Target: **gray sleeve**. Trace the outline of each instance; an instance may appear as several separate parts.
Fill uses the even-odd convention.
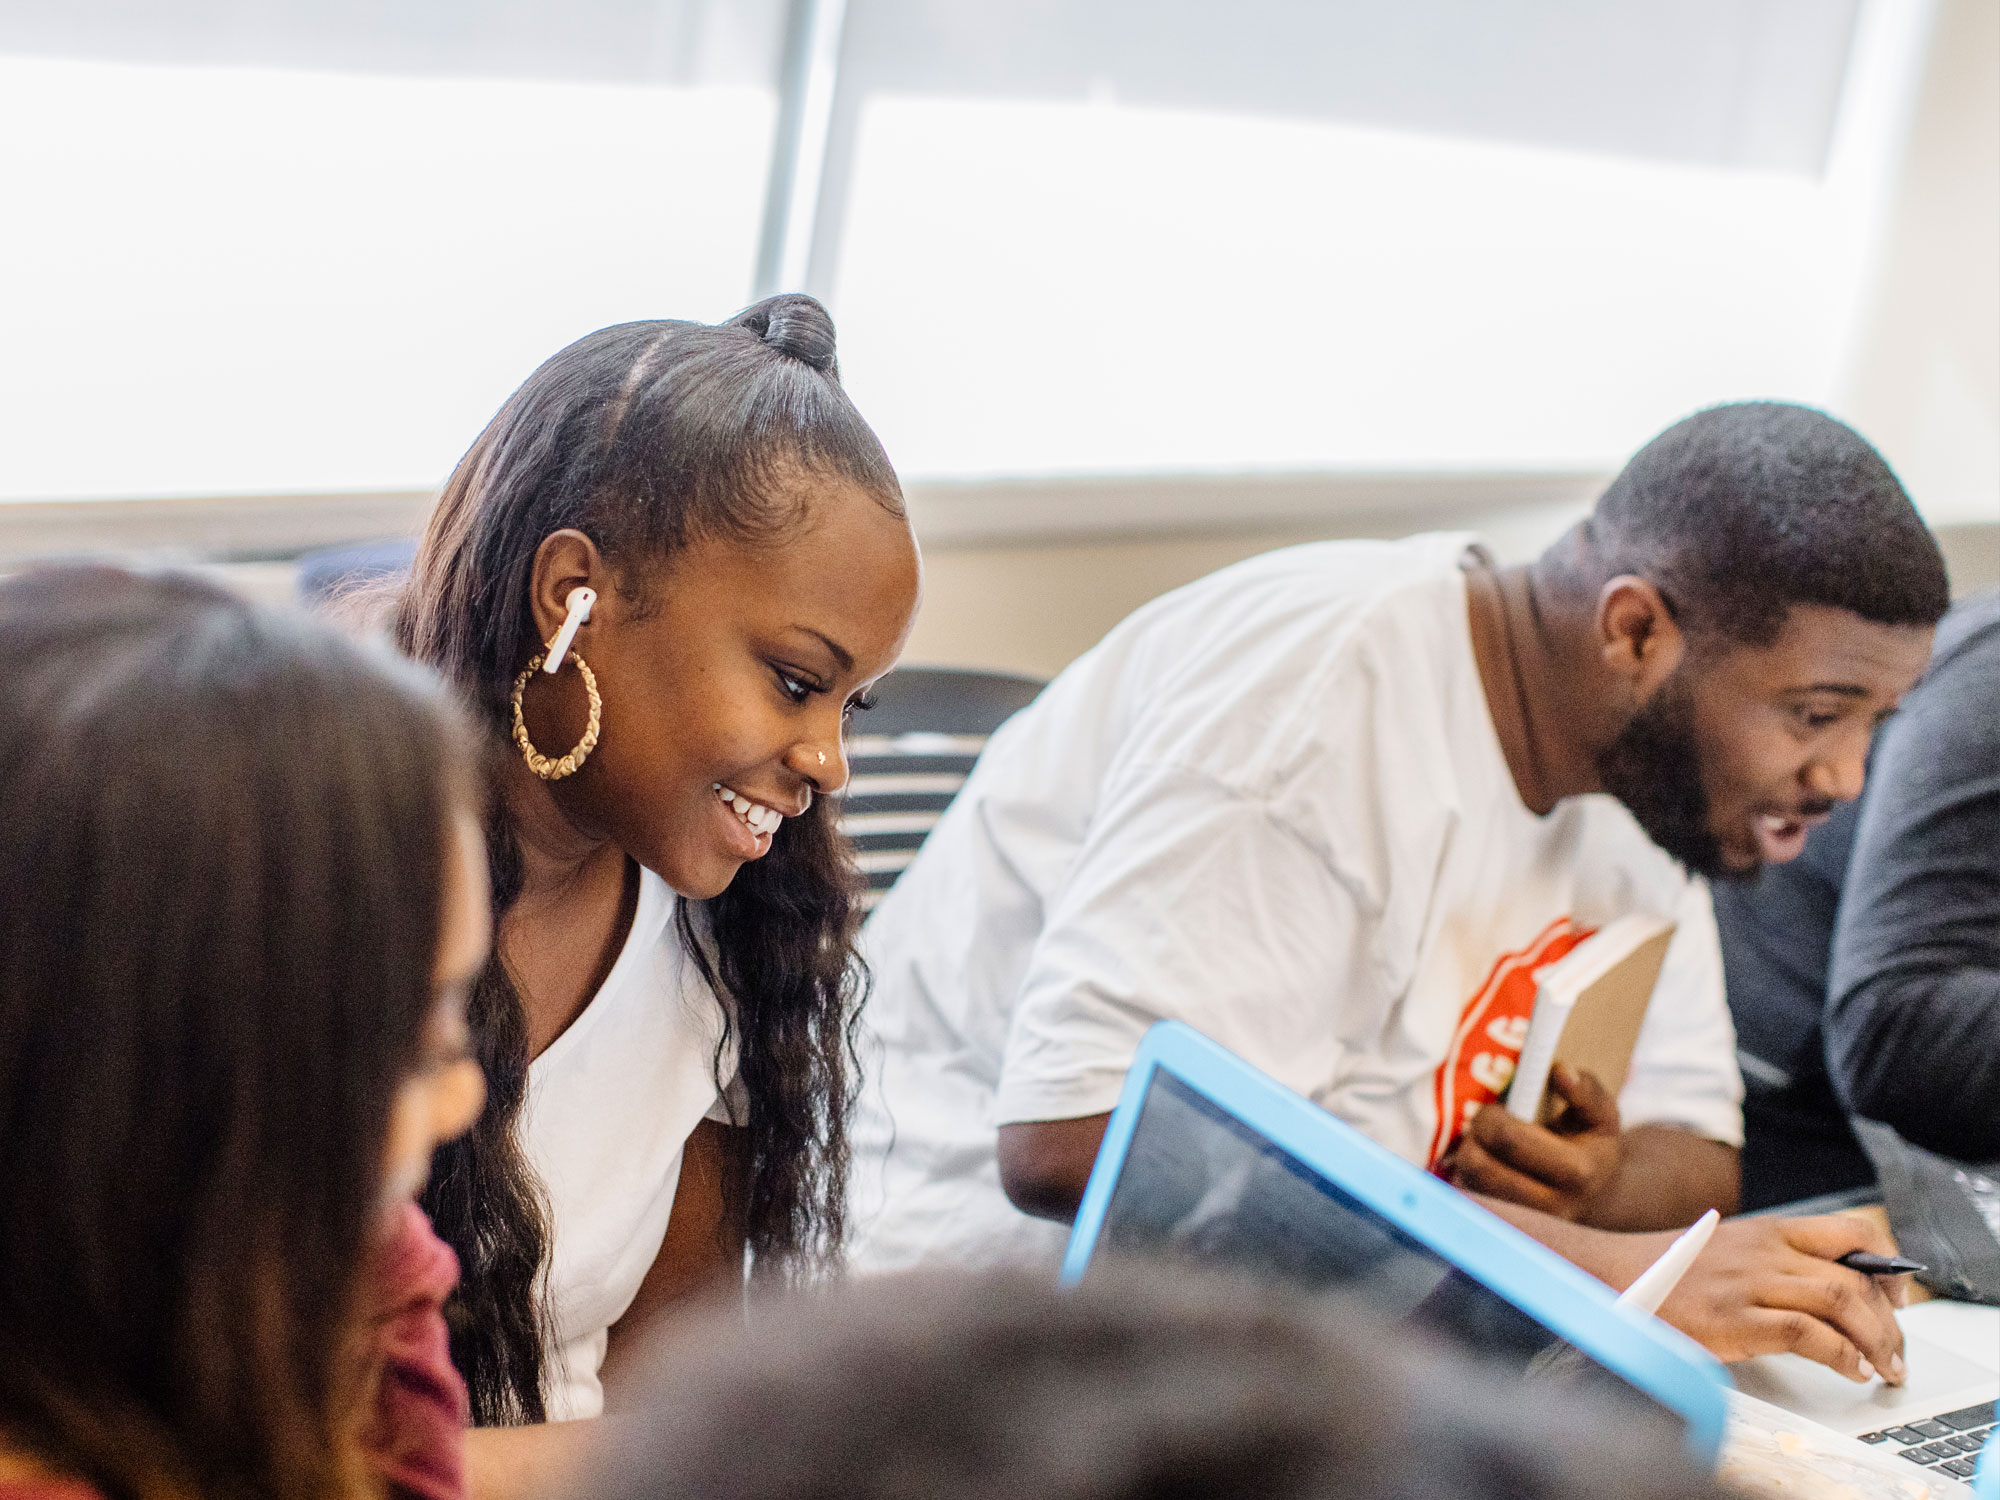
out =
[[[1890,1124],[1915,1144],[1971,1161],[2000,1158],[2000,592],[1964,603],[1947,621],[1932,668],[1879,738],[1836,922],[1825,1027],[1829,1071],[1835,1089],[1850,1112]]]

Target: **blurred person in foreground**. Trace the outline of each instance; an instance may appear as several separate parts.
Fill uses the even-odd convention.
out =
[[[1503,568],[1468,534],[1296,546],[1228,568],[1142,607],[994,735],[965,787],[863,930],[876,988],[864,1019],[881,1067],[856,1119],[855,1260],[864,1267],[1047,1260],[1059,1253],[1139,1038],[1163,1017],[1188,1023],[1411,1162],[1433,1170],[1604,1281],[1625,1286],[1704,1210],[1737,1204],[1741,1090],[1708,886],[1797,856],[1812,825],[1860,792],[1871,735],[1921,673],[1949,594],[1940,552],[1890,468],[1863,437],[1820,411],[1751,402],[1695,413],[1643,447],[1580,522],[1533,562]],[[1891,1294],[1836,1259],[1889,1238],[1852,1217],[1727,1222],[1661,1313],[1724,1359],[1793,1349],[1859,1380],[1902,1377]],[[1613,920],[1637,912],[1678,923],[1621,1093],[1558,1068],[1551,1087],[1566,1107],[1550,1127],[1500,1109],[1535,1004],[1536,973]]]
[[[615,1423],[570,1500],[1225,1500],[1720,1500],[1721,1492],[1690,1464],[1670,1423],[1640,1422],[1582,1392],[1510,1381],[1333,1304],[1159,1266],[1112,1266],[1069,1292],[1027,1272],[914,1272],[753,1305],[747,1333],[739,1309],[684,1328],[655,1352],[655,1373],[633,1418]]]
[[[468,733],[430,675],[300,619],[260,611],[200,580],[91,568],[38,571],[0,583],[0,1180],[0,1495],[9,1500],[459,1500],[467,1392],[449,1361],[443,1307],[457,1264],[415,1203],[437,1145],[469,1127],[485,1097],[464,1018],[465,990],[486,959],[489,920]]]

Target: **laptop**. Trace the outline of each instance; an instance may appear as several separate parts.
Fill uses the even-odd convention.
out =
[[[1439,1180],[1395,1155],[1180,1022],[1155,1024],[1141,1043],[1110,1121],[1069,1240],[1061,1277],[1069,1285],[1085,1277],[1095,1257],[1166,1255],[1190,1258],[1315,1291],[1336,1292],[1395,1322],[1413,1324],[1487,1362],[1523,1371],[1531,1378],[1587,1383],[1640,1418],[1671,1422],[1698,1458],[1713,1464],[1725,1435],[1727,1375],[1715,1359],[1663,1322],[1617,1307],[1609,1289]]]
[[[1981,1450],[1994,1441],[1996,1396],[2000,1396],[2000,1308],[1932,1300],[1909,1307],[1898,1314],[1905,1336],[1906,1381],[1900,1388],[1875,1381],[1860,1386],[1794,1354],[1764,1356],[1732,1366],[1740,1390],[1961,1483],[1972,1479]]]

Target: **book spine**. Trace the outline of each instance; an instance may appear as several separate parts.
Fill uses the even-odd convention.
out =
[[[1574,997],[1554,994],[1545,984],[1539,984],[1530,1026],[1506,1100],[1507,1112],[1517,1118],[1531,1123],[1537,1119],[1558,1045],[1574,1003]]]

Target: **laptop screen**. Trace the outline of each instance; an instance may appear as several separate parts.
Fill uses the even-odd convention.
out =
[[[1580,1380],[1682,1426],[1679,1416],[1561,1340],[1555,1333],[1287,1152],[1234,1118],[1164,1068],[1155,1068],[1095,1248],[1119,1256],[1174,1254],[1318,1291],[1336,1291],[1393,1321],[1414,1324],[1480,1358],[1548,1377]]]

